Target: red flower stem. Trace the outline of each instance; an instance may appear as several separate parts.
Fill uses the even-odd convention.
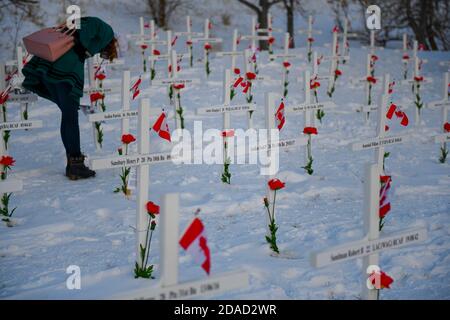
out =
[[[274,190],[274,198],[272,208],[272,216],[270,220],[271,223],[274,223],[275,217],[275,213],[274,209],[275,210],[276,194],[276,190]]]

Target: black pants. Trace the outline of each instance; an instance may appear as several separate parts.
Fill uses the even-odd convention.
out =
[[[75,156],[81,154],[80,145],[80,134],[78,118],[78,114],[79,104],[73,99],[69,97],[69,92],[70,88],[68,84],[64,83],[52,84],[45,83],[46,88],[51,94],[56,102],[62,114],[60,131],[62,140],[67,154],[73,155]]]

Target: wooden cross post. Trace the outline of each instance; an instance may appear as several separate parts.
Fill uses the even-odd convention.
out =
[[[379,255],[382,251],[399,248],[407,245],[414,244],[424,241],[427,237],[427,228],[415,228],[400,231],[388,236],[380,237],[379,227],[380,177],[379,167],[375,164],[367,164],[365,168],[364,191],[364,232],[365,236],[362,240],[358,240],[330,248],[320,252],[316,252],[311,255],[311,263],[315,268],[326,266],[332,264],[353,260],[359,258],[363,258],[362,280],[362,298],[368,300],[379,300],[379,291],[373,287],[371,282],[368,278],[374,272],[380,272],[379,261]],[[375,277],[375,282],[380,281],[379,278]]]
[[[434,138],[435,143],[441,143],[441,153],[440,162],[444,163],[446,159],[448,153],[447,144],[450,140],[450,133],[446,130],[445,126],[448,121],[448,109],[450,105],[449,92],[450,86],[449,77],[449,72],[444,73],[443,86],[443,96],[442,100],[430,102],[427,105],[428,108],[435,108],[442,107],[442,122],[441,129],[443,133],[436,136]]]
[[[313,54],[313,63],[312,74],[312,78],[317,78],[315,79],[319,81],[322,80],[328,80],[332,77],[329,75],[320,75],[319,72],[319,67],[318,56],[317,51],[314,51]]]
[[[232,51],[226,52],[217,52],[216,55],[218,57],[227,57],[227,56],[231,57],[231,69],[233,73],[236,67],[236,58],[239,56],[244,56],[244,51],[238,51],[237,49],[238,35],[238,30],[234,28],[233,36]]]
[[[308,59],[309,63],[311,61],[312,47],[313,38],[313,34],[320,34],[323,32],[320,30],[314,30],[313,27],[314,20],[313,22],[313,18],[310,14],[310,16],[308,16],[308,25],[307,29],[301,29],[297,31],[301,34],[306,34],[306,48],[308,48]]]

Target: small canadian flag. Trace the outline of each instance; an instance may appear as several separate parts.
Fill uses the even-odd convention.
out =
[[[207,239],[205,233],[205,229],[203,223],[197,216],[187,228],[179,242],[179,243],[183,249],[188,251],[193,256],[195,261],[198,261],[201,265],[202,269],[209,275],[211,266],[211,262],[210,251],[207,243]]]
[[[171,138],[169,128],[166,119],[167,117],[165,112],[163,111],[154,124],[152,128],[155,132],[157,132],[160,137],[166,140],[171,141]]]
[[[282,100],[275,114],[275,121],[276,119],[278,129],[281,130],[285,123],[285,108],[284,101]]]

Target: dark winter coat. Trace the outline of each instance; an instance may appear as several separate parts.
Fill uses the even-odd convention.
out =
[[[25,65],[22,72],[25,77],[23,84],[24,88],[29,90],[44,98],[54,102],[54,95],[47,91],[44,82],[55,84],[64,82],[70,85],[69,97],[78,103],[83,94],[84,78],[84,63],[87,56],[92,56],[102,51],[110,42],[114,36],[113,30],[109,25],[98,18],[94,17],[84,17],[80,19],[81,28],[75,32],[75,46],[53,63],[35,56]]]

